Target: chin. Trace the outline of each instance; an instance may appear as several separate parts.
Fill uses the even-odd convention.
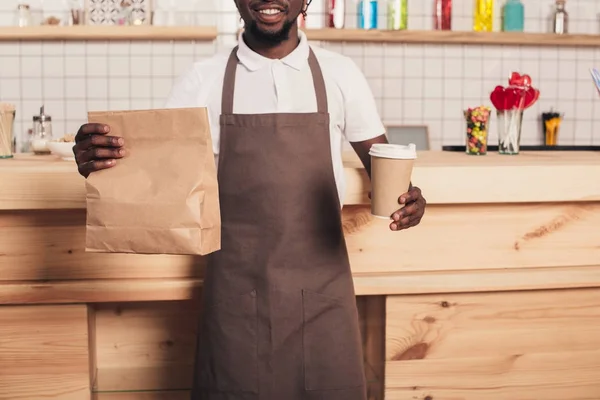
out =
[[[272,25],[264,25],[253,21],[248,27],[251,34],[258,39],[268,42],[277,43],[284,41],[289,39],[289,34],[294,22],[287,21],[282,24]]]

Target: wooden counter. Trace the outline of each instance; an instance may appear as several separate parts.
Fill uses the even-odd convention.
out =
[[[477,157],[456,153],[422,152],[415,168],[413,182],[422,188],[430,206],[420,227],[402,232],[389,232],[386,222],[371,218],[367,204],[368,180],[354,155],[345,158],[348,185],[343,221],[357,291],[371,399],[412,400],[600,399],[600,258],[600,153],[570,152],[525,153],[518,156],[489,155]],[[84,183],[72,164],[49,157],[24,157],[0,161],[0,305],[0,379],[0,399],[90,399],[90,389],[96,400],[187,400],[192,368],[204,260],[192,257],[89,254],[84,252],[85,218]]]

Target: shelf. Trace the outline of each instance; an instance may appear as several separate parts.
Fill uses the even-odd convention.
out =
[[[541,33],[468,32],[464,31],[401,31],[346,29],[306,29],[306,33],[309,40],[315,41],[346,42],[396,43],[435,44],[510,45],[539,46],[600,47],[600,35],[561,35]]]
[[[151,41],[181,41],[185,40],[206,41],[211,41],[217,38],[217,28],[209,26],[197,27],[174,27],[152,26],[103,26],[56,26],[14,27],[0,27],[0,41],[134,41],[138,40]]]

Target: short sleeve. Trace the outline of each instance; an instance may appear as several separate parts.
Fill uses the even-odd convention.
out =
[[[201,92],[200,88],[201,82],[198,72],[194,66],[192,66],[184,71],[175,81],[165,105],[165,108],[182,108],[197,107],[201,106],[199,96]]]
[[[343,87],[344,97],[344,111],[345,117],[344,136],[350,142],[358,142],[372,139],[385,133],[385,128],[379,115],[373,94],[364,75],[352,59],[348,58],[347,65],[347,72],[344,77]]]

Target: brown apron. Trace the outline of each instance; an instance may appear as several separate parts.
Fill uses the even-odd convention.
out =
[[[366,394],[358,318],[352,278],[342,227],[340,205],[332,164],[327,98],[323,75],[312,49],[308,59],[313,79],[318,108],[317,113],[232,114],[236,71],[238,61],[236,47],[230,55],[223,84],[220,151],[218,171],[222,222],[222,249],[210,256],[204,285],[204,313],[199,340],[192,400],[365,400]]]

